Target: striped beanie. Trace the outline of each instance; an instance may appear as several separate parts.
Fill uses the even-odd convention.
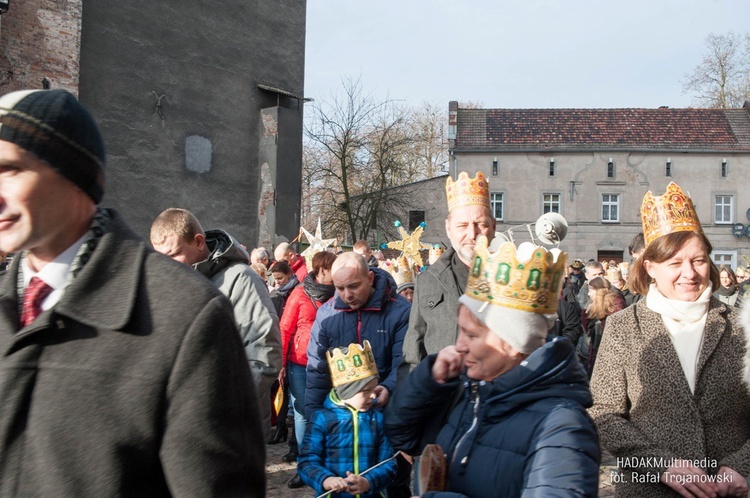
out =
[[[0,140],[13,143],[38,157],[79,187],[98,204],[104,193],[104,170],[106,155],[103,141],[98,127],[92,116],[72,94],[64,90],[24,90],[9,93],[0,97]]]

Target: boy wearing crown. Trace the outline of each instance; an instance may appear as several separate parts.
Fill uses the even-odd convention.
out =
[[[371,467],[392,457],[394,452],[384,433],[382,413],[374,410],[375,388],[378,382],[378,373],[370,343],[366,339],[363,346],[353,343],[347,348],[335,348],[326,353],[333,387],[324,403],[324,407],[313,414],[304,438],[298,467],[298,471],[304,482],[315,489],[317,495],[333,490],[333,496],[346,497],[357,495],[364,497],[386,496],[383,492],[396,475],[396,460],[391,460],[369,471]]]

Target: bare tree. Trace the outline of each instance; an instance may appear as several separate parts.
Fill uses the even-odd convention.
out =
[[[374,230],[383,235],[395,233],[393,222],[399,214],[409,210],[414,190],[420,188],[409,184],[440,174],[440,168],[447,160],[447,150],[442,141],[442,116],[436,109],[427,107],[416,111],[404,107],[392,100],[378,101],[363,91],[360,81],[348,79],[343,82],[343,93],[313,106],[312,111],[306,118],[303,175],[303,225],[314,226],[319,215],[324,225],[327,236],[336,236],[341,240],[368,239]]]
[[[683,84],[683,93],[692,93],[694,102],[697,106],[722,108],[741,107],[750,94],[750,35],[746,34],[744,38],[731,32],[726,34],[709,34],[706,40],[707,52],[704,56],[702,61],[691,73],[686,75]]]

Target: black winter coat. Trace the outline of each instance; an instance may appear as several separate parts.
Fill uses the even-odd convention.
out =
[[[567,339],[557,338],[531,354],[524,362],[489,382],[475,382],[464,377],[440,384],[430,376],[436,355],[428,356],[410,375],[386,407],[385,428],[395,449],[418,454],[421,442],[437,442],[447,455],[447,474],[450,493],[424,493],[422,498],[444,496],[465,496],[473,498],[535,496],[597,496],[600,452],[597,432],[585,409],[592,404],[586,373],[577,358],[574,348]],[[430,421],[440,418],[441,409],[452,404],[457,388],[462,390],[460,397],[434,441],[420,439]]]

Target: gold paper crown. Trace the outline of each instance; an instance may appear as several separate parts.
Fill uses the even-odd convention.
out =
[[[389,273],[393,276],[397,286],[407,283],[414,283],[414,274],[405,255],[398,258],[385,261],[385,267]]]
[[[327,352],[327,358],[332,380],[333,386],[336,387],[373,376],[378,376],[378,372],[369,340],[365,340],[363,347],[355,343],[350,344],[345,353],[340,347]]]
[[[622,278],[621,272],[619,268],[620,267],[615,266],[613,267],[609,267],[606,272],[606,276],[607,280],[613,283],[617,281],[619,282]]]
[[[479,235],[476,242],[465,293],[468,297],[491,304],[524,311],[547,314],[556,312],[558,304],[559,294],[565,270],[567,255],[560,252],[555,262],[555,254],[540,246],[533,246],[533,250],[527,261],[518,261],[517,256],[517,248],[513,242],[504,242],[496,253],[489,253],[487,238]]]
[[[645,243],[647,246],[658,237],[674,232],[691,231],[702,234],[703,233],[701,225],[690,197],[685,194],[680,187],[671,181],[664,195],[654,197],[649,190],[644,197],[641,208],[641,213]]]
[[[486,207],[490,210],[490,199],[489,184],[482,172],[477,172],[475,179],[470,179],[466,172],[461,172],[455,182],[449,175],[446,181],[446,191],[449,213],[458,206],[466,206],[477,205]]]

